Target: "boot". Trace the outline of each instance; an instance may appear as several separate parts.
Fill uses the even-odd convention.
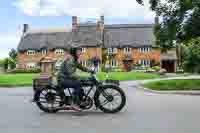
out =
[[[80,96],[73,96],[73,100],[72,109],[76,111],[81,112],[82,110],[79,105],[80,102],[79,97]]]

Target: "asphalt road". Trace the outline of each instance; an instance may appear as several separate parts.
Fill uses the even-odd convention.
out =
[[[99,111],[89,111],[80,113],[68,112],[60,112],[56,114],[47,114],[42,112],[33,104],[28,101],[32,98],[32,88],[0,88],[0,133],[59,133],[63,132],[80,133],[78,132],[87,133],[155,133],[199,133],[200,125],[200,96],[188,96],[160,94],[153,94],[145,92],[140,89],[137,89],[137,82],[124,82],[120,84],[124,89],[126,93],[127,97],[127,104],[123,111],[117,114],[105,114]]]

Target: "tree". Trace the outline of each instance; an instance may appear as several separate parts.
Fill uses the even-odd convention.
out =
[[[189,40],[200,35],[199,26],[200,28],[199,18],[200,20],[200,1],[198,0],[164,0],[166,1],[160,0],[149,0],[150,6],[151,9],[156,12],[156,15],[162,18],[162,22],[158,25],[155,26],[156,44],[164,51],[171,48],[175,46],[175,44],[184,42]],[[143,4],[143,0],[137,0],[138,4]]]
[[[5,58],[3,61],[3,66],[4,70],[7,70],[8,68],[9,62],[9,58]]]
[[[200,35],[200,29],[199,31],[200,27],[200,22],[199,24],[200,16],[200,8],[195,8],[193,12],[189,18],[188,19],[183,26],[183,31],[184,31],[183,35],[186,41],[191,39],[194,38],[199,37]]]
[[[11,49],[11,51],[9,53],[9,57],[15,61],[16,61],[17,55],[17,51],[15,49]]]
[[[196,72],[200,73],[200,37],[194,39],[192,39],[186,43],[185,42],[185,46],[188,48],[186,50],[185,48],[184,64],[184,69],[189,72]]]

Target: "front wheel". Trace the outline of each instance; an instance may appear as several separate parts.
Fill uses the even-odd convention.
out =
[[[125,94],[123,90],[117,86],[113,85],[105,85],[100,88],[102,89],[97,90],[94,97],[95,103],[97,107],[101,110],[106,113],[116,113],[120,111],[121,111],[121,109],[125,106],[126,102],[126,98]]]

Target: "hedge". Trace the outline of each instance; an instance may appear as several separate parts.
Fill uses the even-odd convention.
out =
[[[7,73],[40,73],[41,71],[41,69],[16,69],[14,70],[13,70]]]

